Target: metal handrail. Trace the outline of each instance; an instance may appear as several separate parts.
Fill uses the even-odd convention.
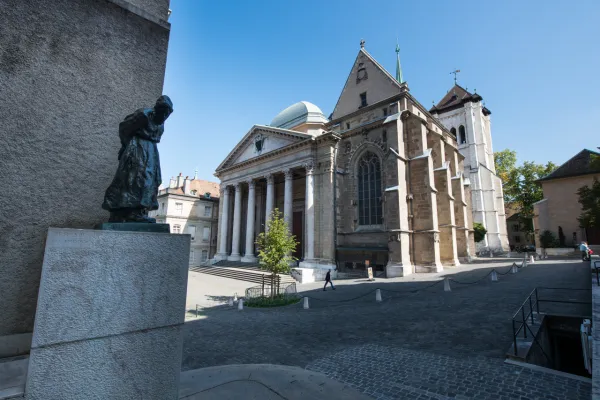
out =
[[[527,339],[527,331],[528,329],[535,343],[537,343],[546,358],[550,361],[547,355],[535,336],[527,321],[531,318],[531,325],[535,324],[533,314],[534,310],[533,303],[533,297],[535,294],[535,310],[538,316],[540,315],[539,303],[551,303],[588,304],[590,304],[590,302],[572,300],[553,300],[540,298],[539,294],[539,290],[558,290],[581,291],[591,291],[591,289],[567,288],[537,287],[536,286],[525,300],[514,315],[512,319],[513,337],[514,355],[518,356],[517,345],[517,338],[523,329],[523,338]],[[525,309],[528,303],[529,305],[529,312],[525,316]],[[521,319],[517,319],[520,313]],[[520,324],[517,329],[516,323]]]

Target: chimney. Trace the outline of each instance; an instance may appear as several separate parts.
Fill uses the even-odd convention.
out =
[[[184,194],[188,195],[192,194],[190,192],[190,180],[188,176],[186,176],[183,183],[183,190]]]
[[[176,181],[175,177],[171,177],[170,180],[169,188],[176,188]]]
[[[177,186],[175,187],[179,188],[183,186],[183,184],[184,176],[183,178],[181,171],[179,175],[177,178]]]

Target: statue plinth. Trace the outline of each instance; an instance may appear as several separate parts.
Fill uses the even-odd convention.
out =
[[[110,222],[98,224],[94,227],[97,230],[119,231],[142,232],[165,233],[170,233],[170,225],[161,223],[146,223],[126,222],[122,223]]]

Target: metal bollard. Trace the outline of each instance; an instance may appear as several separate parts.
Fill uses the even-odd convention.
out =
[[[233,302],[236,303],[238,302],[237,293],[234,294]]]
[[[376,289],[376,301],[378,302],[382,302],[382,298],[381,291],[380,289]]]
[[[498,280],[497,272],[494,270],[492,270],[491,275],[491,281],[493,282],[497,282]]]
[[[229,298],[228,303],[229,306],[233,306],[234,304],[233,298]]]
[[[304,297],[303,304],[303,308],[305,309],[309,309],[309,301],[308,297]]]
[[[511,268],[511,272],[512,274],[516,274],[518,272],[518,268],[516,264],[514,262]]]
[[[446,292],[450,292],[451,290],[449,278],[445,277],[447,278],[444,278],[444,291]]]
[[[535,261],[534,257],[535,256],[531,255],[529,261],[530,263],[534,263]]]
[[[242,303],[244,303],[243,299],[239,299],[238,304],[238,309],[239,311],[243,310],[244,306],[244,304]]]

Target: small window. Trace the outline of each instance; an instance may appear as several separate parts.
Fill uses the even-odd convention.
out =
[[[165,202],[161,203],[161,210],[164,214],[165,207],[165,203],[163,203]]]
[[[206,250],[202,250],[201,257],[201,261],[203,261],[203,262],[208,260],[208,251]]]
[[[360,107],[364,107],[367,106],[367,93],[365,92],[360,94]]]
[[[195,255],[194,250],[190,250],[190,253],[189,262],[192,263],[195,261]]]
[[[465,144],[466,142],[466,133],[465,128],[462,124],[459,128],[459,135],[457,139],[460,145],[461,144]]]
[[[386,107],[384,107],[382,111],[383,111],[383,115],[384,117],[388,115],[388,108]]]
[[[515,236],[515,238],[514,238],[516,243],[520,243],[521,240],[519,239],[521,239],[520,236]]]
[[[187,231],[188,229],[188,232],[191,236],[191,240],[193,241],[195,240],[196,232],[196,226],[192,225],[189,225]]]
[[[183,203],[175,203],[177,213],[180,215],[183,213]]]
[[[382,142],[385,143],[387,142],[387,131],[385,130],[383,130],[382,135]]]
[[[456,128],[452,127],[450,130],[450,131],[456,138]]]
[[[518,232],[519,232],[519,226],[518,224],[514,224],[513,227],[513,231]]]
[[[212,207],[210,206],[205,206],[204,209],[204,216],[206,217],[210,217],[211,215]]]
[[[350,123],[347,122],[346,125],[346,129],[349,130],[351,126]]]
[[[197,190],[192,190],[190,191],[191,195],[196,195],[197,194]]]
[[[208,242],[209,240],[210,232],[210,228],[206,227],[205,227],[203,229],[203,242]]]
[[[172,233],[176,234],[180,234],[181,232],[181,226],[177,224],[174,224],[172,228]]]

